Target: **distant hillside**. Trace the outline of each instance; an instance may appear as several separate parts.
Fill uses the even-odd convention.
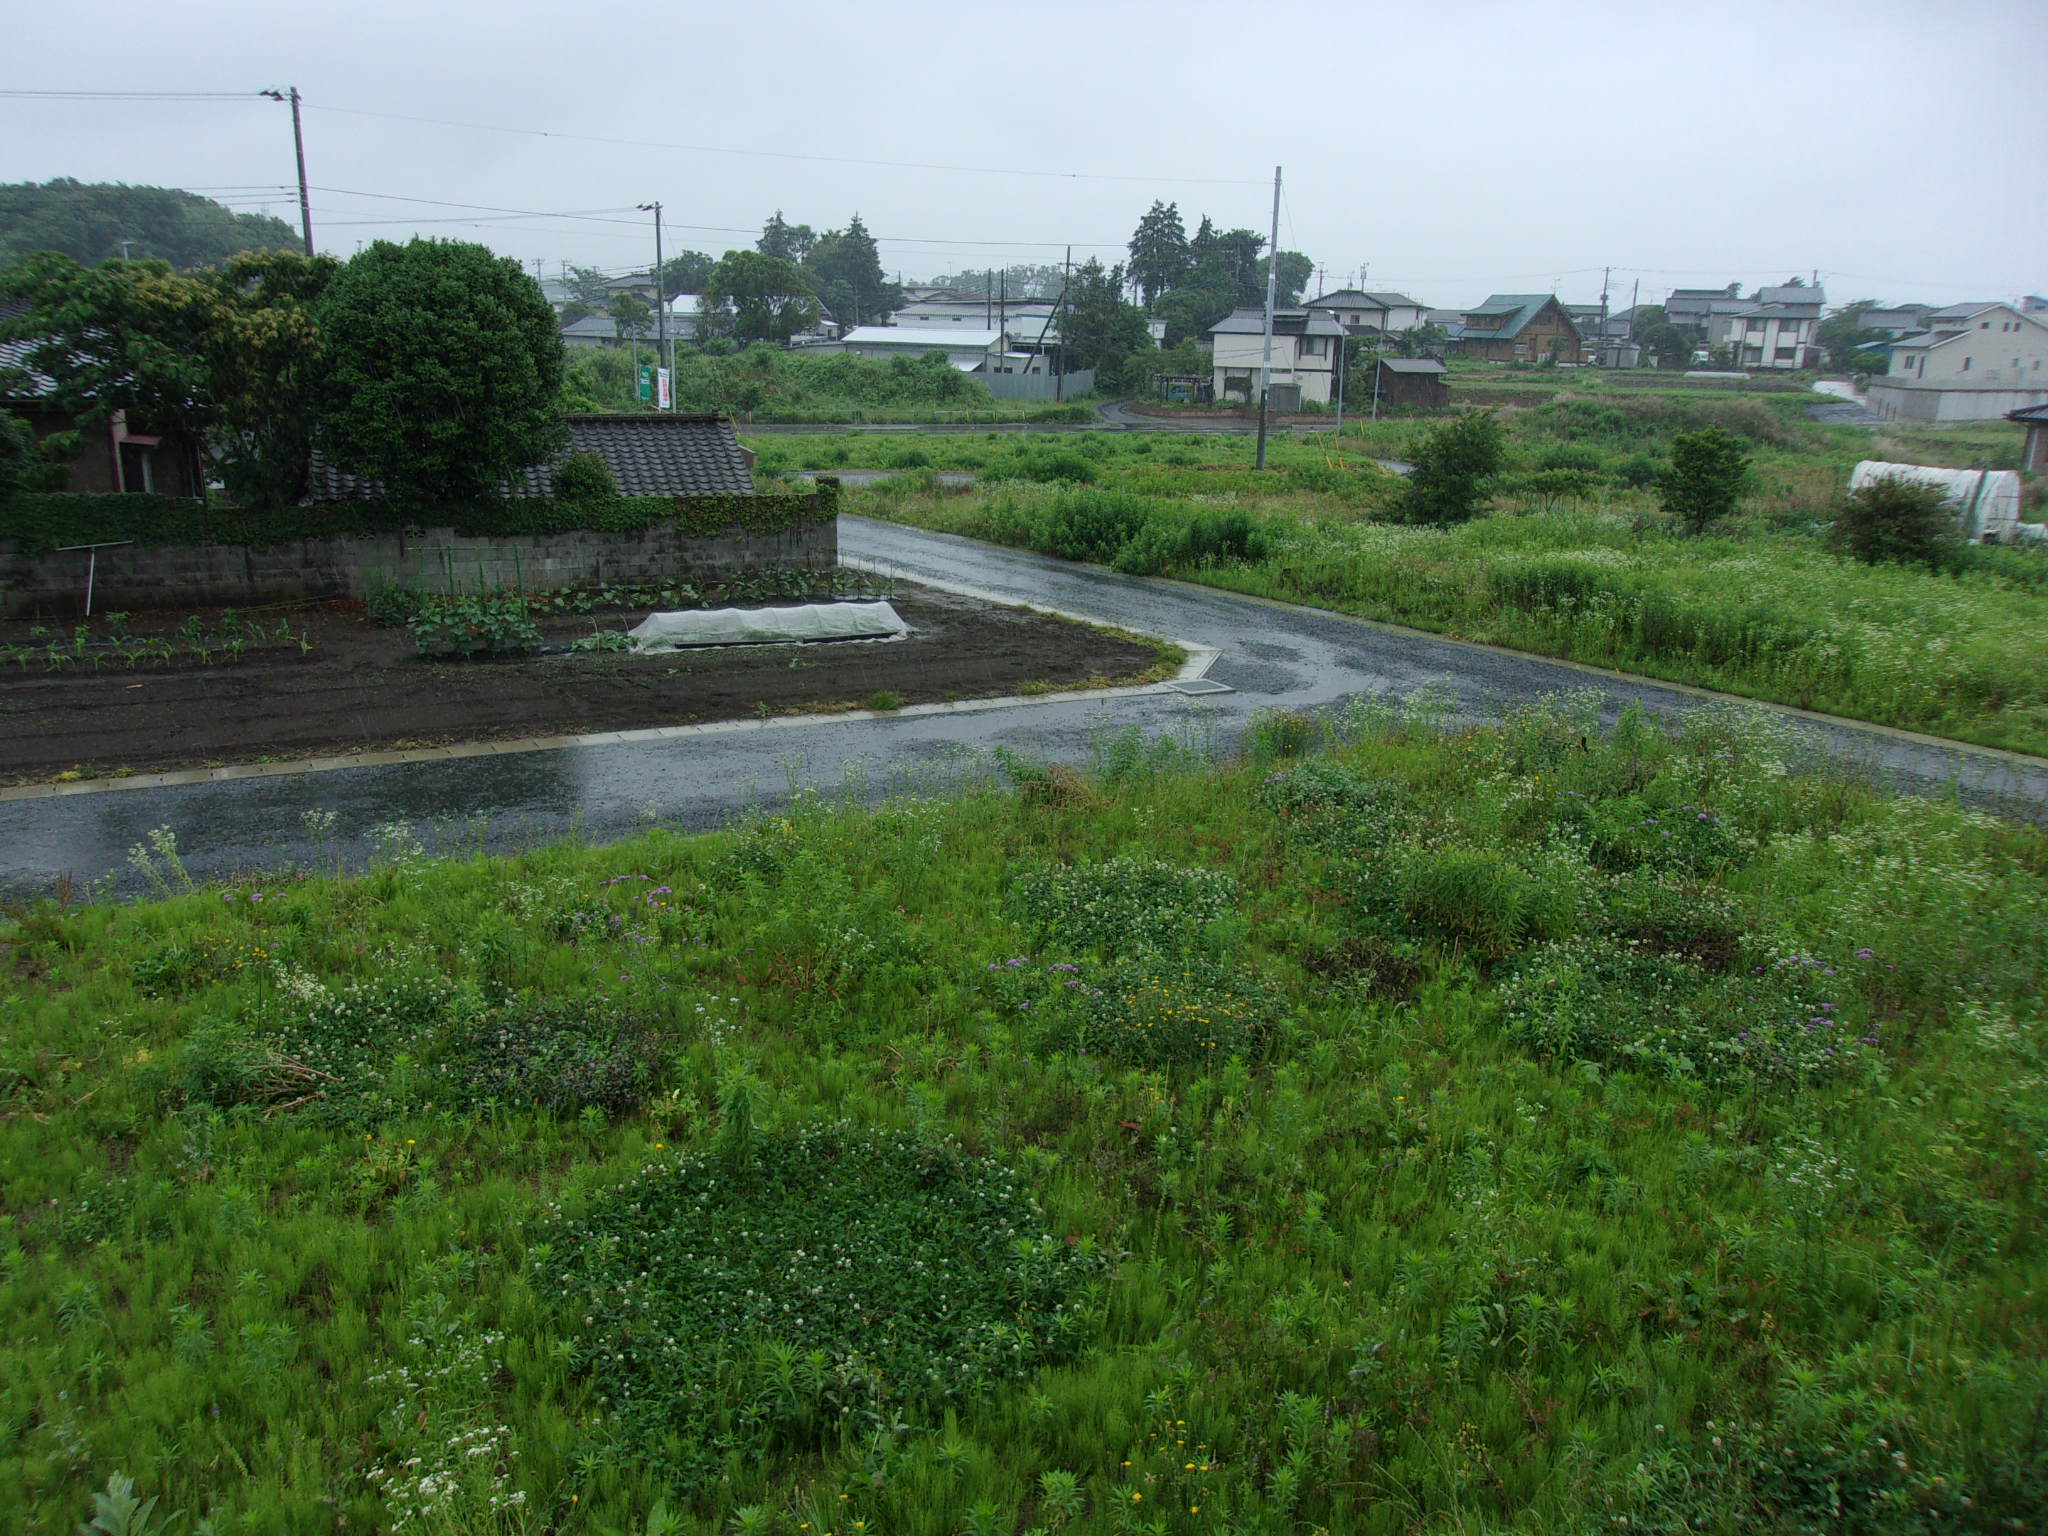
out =
[[[293,226],[270,216],[237,213],[196,194],[177,189],[116,184],[88,184],[65,178],[45,183],[0,184],[0,266],[38,250],[58,251],[90,265],[122,254],[121,241],[128,240],[130,256],[159,258],[181,268],[209,266],[245,249],[298,249],[301,236]]]

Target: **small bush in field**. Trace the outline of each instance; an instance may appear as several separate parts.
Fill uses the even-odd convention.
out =
[[[1443,525],[1468,521],[1482,508],[1494,480],[1506,464],[1505,432],[1498,419],[1489,411],[1467,414],[1432,428],[1412,453],[1413,470],[1406,481],[1396,510],[1402,520],[1412,523]]]
[[[1670,464],[1658,481],[1664,511],[1679,519],[1692,534],[1699,535],[1715,522],[1733,514],[1750,479],[1750,460],[1739,437],[1716,426],[1680,433],[1672,439]]]
[[[1955,532],[1953,511],[1940,488],[1913,484],[1891,476],[1849,493],[1839,506],[1830,532],[1835,546],[1865,564],[1893,563],[1921,565],[1935,570],[1955,562],[1960,542]]]
[[[1079,1351],[1090,1323],[1090,1287],[1103,1266],[1090,1242],[1061,1243],[1022,1181],[994,1160],[970,1157],[954,1144],[834,1125],[732,1138],[716,1152],[664,1161],[596,1198],[585,1214],[559,1219],[535,1259],[542,1293],[556,1300],[583,1370],[631,1458],[673,1477],[710,1477],[734,1454],[754,1462],[780,1449],[810,1448],[885,1421],[961,1400]]]

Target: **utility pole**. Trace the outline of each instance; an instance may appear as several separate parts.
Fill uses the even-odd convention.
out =
[[[1600,304],[1601,308],[1600,329],[1596,353],[1596,359],[1603,354],[1607,344],[1609,315],[1609,292],[1611,273],[1611,267],[1604,267]]]
[[[1276,165],[1268,259],[1269,266],[1263,325],[1263,343],[1255,469],[1262,471],[1266,468],[1271,363],[1275,304],[1277,289],[1277,236],[1282,184],[1282,168]]]
[[[1347,329],[1336,341],[1336,421],[1335,434],[1340,446],[1343,427],[1343,414],[1346,376],[1345,355],[1348,333]]]
[[[1055,403],[1063,402],[1063,392],[1067,342],[1065,327],[1071,323],[1064,315],[1064,307],[1068,292],[1071,266],[1071,244],[1065,247],[1062,288],[1054,308],[1053,317],[1063,320],[1062,339],[1059,345],[1058,366],[1055,376]],[[1042,328],[1041,339],[1043,344],[1044,332]],[[1046,325],[1052,324],[1050,318]]]
[[[638,205],[641,211],[651,211],[654,215],[656,260],[653,274],[655,282],[657,326],[657,386],[653,403],[657,409],[662,409],[660,384],[662,375],[667,374],[672,380],[672,369],[668,356],[666,317],[666,301],[664,290],[662,239],[662,203],[656,201],[649,204]],[[672,387],[667,408],[673,410],[673,392]]]
[[[291,107],[304,249],[306,255],[309,259],[316,253],[310,221],[310,203],[304,152],[301,113],[301,96],[295,85],[285,92],[269,89],[259,92],[262,96],[275,101],[288,102]]]

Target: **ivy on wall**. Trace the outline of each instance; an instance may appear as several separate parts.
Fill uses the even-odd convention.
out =
[[[13,541],[17,556],[33,557],[64,546],[128,541],[157,548],[220,545],[264,548],[322,536],[389,534],[420,526],[451,527],[458,537],[537,537],[579,531],[624,533],[672,526],[685,537],[762,536],[796,531],[831,521],[838,513],[839,482],[821,477],[813,491],[677,497],[525,498],[446,504],[424,513],[418,508],[401,511],[383,501],[367,500],[260,509],[141,494],[21,493],[0,503],[0,540]]]

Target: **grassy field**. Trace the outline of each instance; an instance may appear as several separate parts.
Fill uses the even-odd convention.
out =
[[[1674,740],[1634,717],[1603,742],[1580,701],[1557,701],[1492,731],[1440,738],[1430,702],[1263,722],[1235,762],[1202,738],[1104,737],[1089,775],[1006,759],[872,812],[813,800],[725,834],[435,860],[400,826],[365,876],[279,875],[188,892],[167,831],[135,854],[162,900],[20,909],[2,926],[0,1521],[9,1530],[115,1532],[728,1533],[1915,1532],[2035,1530],[2048,1499],[2042,1001],[2048,952],[2048,838],[1949,805],[1877,799],[1843,780],[1791,771],[1765,723],[1702,713]]]
[[[1819,426],[1804,419],[1802,397],[1683,399],[1652,395],[1559,400],[1507,413],[1515,451],[1488,516],[1446,531],[1387,522],[1400,482],[1371,461],[1405,454],[1426,423],[1385,421],[1338,440],[1327,435],[1274,442],[1267,474],[1254,471],[1249,439],[1176,434],[996,440],[981,437],[779,443],[764,451],[763,467],[882,467],[903,473],[848,500],[849,509],[1144,573],[1161,574],[1968,741],[2036,753],[2048,752],[2048,679],[2040,638],[2048,626],[2048,553],[2038,549],[1966,549],[1952,571],[1862,566],[1834,554],[1826,538],[1833,507],[1856,461],[1879,454],[1915,463],[2015,464],[2020,431],[2004,421],[1936,428]],[[1687,536],[1659,511],[1654,483],[1673,432],[1711,423],[1739,432],[1752,454],[1756,485],[1741,514],[1704,537]],[[976,468],[974,488],[938,487],[931,470]]]

